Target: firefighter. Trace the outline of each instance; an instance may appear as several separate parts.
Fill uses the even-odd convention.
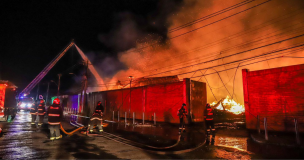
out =
[[[60,105],[60,101],[57,97],[56,99],[54,99],[53,103],[49,108],[47,112],[48,116],[48,121],[50,133],[50,140],[58,139],[62,138],[62,135],[60,135],[60,124],[63,113],[62,107]],[[54,137],[54,133],[55,131],[55,135]]]
[[[16,106],[12,108],[12,121],[14,119],[17,113],[17,109],[18,111],[17,106]]]
[[[97,105],[93,114],[90,120],[89,129],[90,133],[94,132],[93,131],[94,124],[95,126],[96,124],[99,130],[99,132],[102,132],[103,131],[102,122],[102,118],[104,110],[104,108],[100,101],[99,102],[98,100]]]
[[[36,119],[37,115],[38,101],[37,101],[33,103],[30,109],[30,113],[32,118],[31,124],[35,124]]]
[[[41,98],[40,103],[38,107],[38,108],[39,123],[38,124],[39,126],[43,124],[44,116],[46,112],[45,107],[45,103],[43,99],[42,100]]]
[[[7,122],[8,120],[9,122],[9,118],[10,112],[8,107],[5,107],[4,110],[4,116]]]
[[[211,108],[209,103],[207,103],[206,106],[204,113],[204,115],[206,130],[207,136],[206,136],[208,143],[210,139],[210,133],[212,133],[212,142],[214,142],[215,136],[214,120],[213,119],[213,109]]]
[[[184,102],[179,110],[178,110],[177,114],[179,117],[180,121],[179,132],[180,135],[182,130],[186,131],[185,130],[185,123],[184,125],[185,121],[184,123],[184,118],[187,117],[188,112],[187,111],[186,106],[185,108],[186,104]]]

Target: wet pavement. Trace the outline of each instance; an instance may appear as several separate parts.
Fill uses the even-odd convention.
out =
[[[3,159],[41,159],[48,158],[50,154],[48,150],[43,149],[35,148],[33,144],[34,139],[36,139],[40,138],[39,135],[35,134],[36,130],[36,128],[31,126],[30,122],[31,118],[28,113],[20,113],[15,118],[13,123],[1,122],[0,125],[1,129],[2,127],[3,134],[0,141],[0,157]]]
[[[228,159],[245,159],[268,158],[303,158],[303,152],[302,148],[291,148],[257,143],[251,140],[249,132],[244,128],[244,124],[237,122],[216,123],[217,131],[214,144],[206,144],[199,146],[204,142],[205,136],[204,131],[201,126],[187,126],[186,131],[181,137],[180,142],[170,152],[164,152],[158,149],[156,153],[148,150],[132,146],[100,136],[88,136],[84,135],[79,132],[71,136],[64,135],[63,139],[52,141],[48,140],[49,131],[45,123],[40,129],[35,125],[30,125],[30,114],[27,112],[18,112],[16,118],[10,123],[4,122],[0,122],[0,126],[3,130],[4,134],[0,137],[0,158],[3,159],[203,159],[207,158]],[[123,138],[143,144],[158,147],[163,147],[173,145],[177,142],[179,136],[177,125],[159,124],[155,127],[137,127],[124,125],[123,123],[108,123],[108,126],[104,128],[105,131]],[[64,129],[69,132],[77,128],[70,125],[69,121],[72,117],[66,117],[66,122],[62,122]],[[85,119],[78,122],[85,124]],[[171,152],[174,151],[184,151],[182,152]]]

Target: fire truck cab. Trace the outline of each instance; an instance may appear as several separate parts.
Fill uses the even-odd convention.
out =
[[[21,98],[20,96],[17,104],[18,110],[18,111],[22,110],[29,111],[31,107],[34,102],[34,99],[31,97],[25,97],[21,96]]]

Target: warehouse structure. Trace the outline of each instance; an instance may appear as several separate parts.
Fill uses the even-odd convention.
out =
[[[121,89],[104,91],[87,93],[87,101],[88,99],[87,107],[89,107],[92,113],[97,101],[101,101],[105,108],[105,119],[113,119],[113,112],[114,114],[114,119],[124,119],[125,114],[127,118],[133,118],[133,113],[136,119],[141,120],[144,118],[146,120],[154,120],[154,114],[157,122],[179,123],[177,112],[183,103],[187,105],[189,113],[188,122],[203,122],[203,111],[204,111],[207,99],[206,90],[206,83],[194,81],[187,78],[180,81],[177,76],[172,76],[168,77],[148,78],[142,78],[132,81],[132,88],[125,88]],[[73,95],[69,95],[61,96],[63,102],[67,102],[64,105],[73,110],[77,110],[79,106],[80,95],[77,94]]]

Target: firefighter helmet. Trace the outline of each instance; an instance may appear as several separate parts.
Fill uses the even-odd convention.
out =
[[[211,107],[209,103],[207,103],[206,106],[206,108],[210,108]]]
[[[183,102],[182,106],[186,106],[185,102],[184,104]]]
[[[42,98],[40,101],[40,103],[44,103],[45,102]]]
[[[59,98],[55,98],[53,101],[53,104],[60,104],[60,99]]]

